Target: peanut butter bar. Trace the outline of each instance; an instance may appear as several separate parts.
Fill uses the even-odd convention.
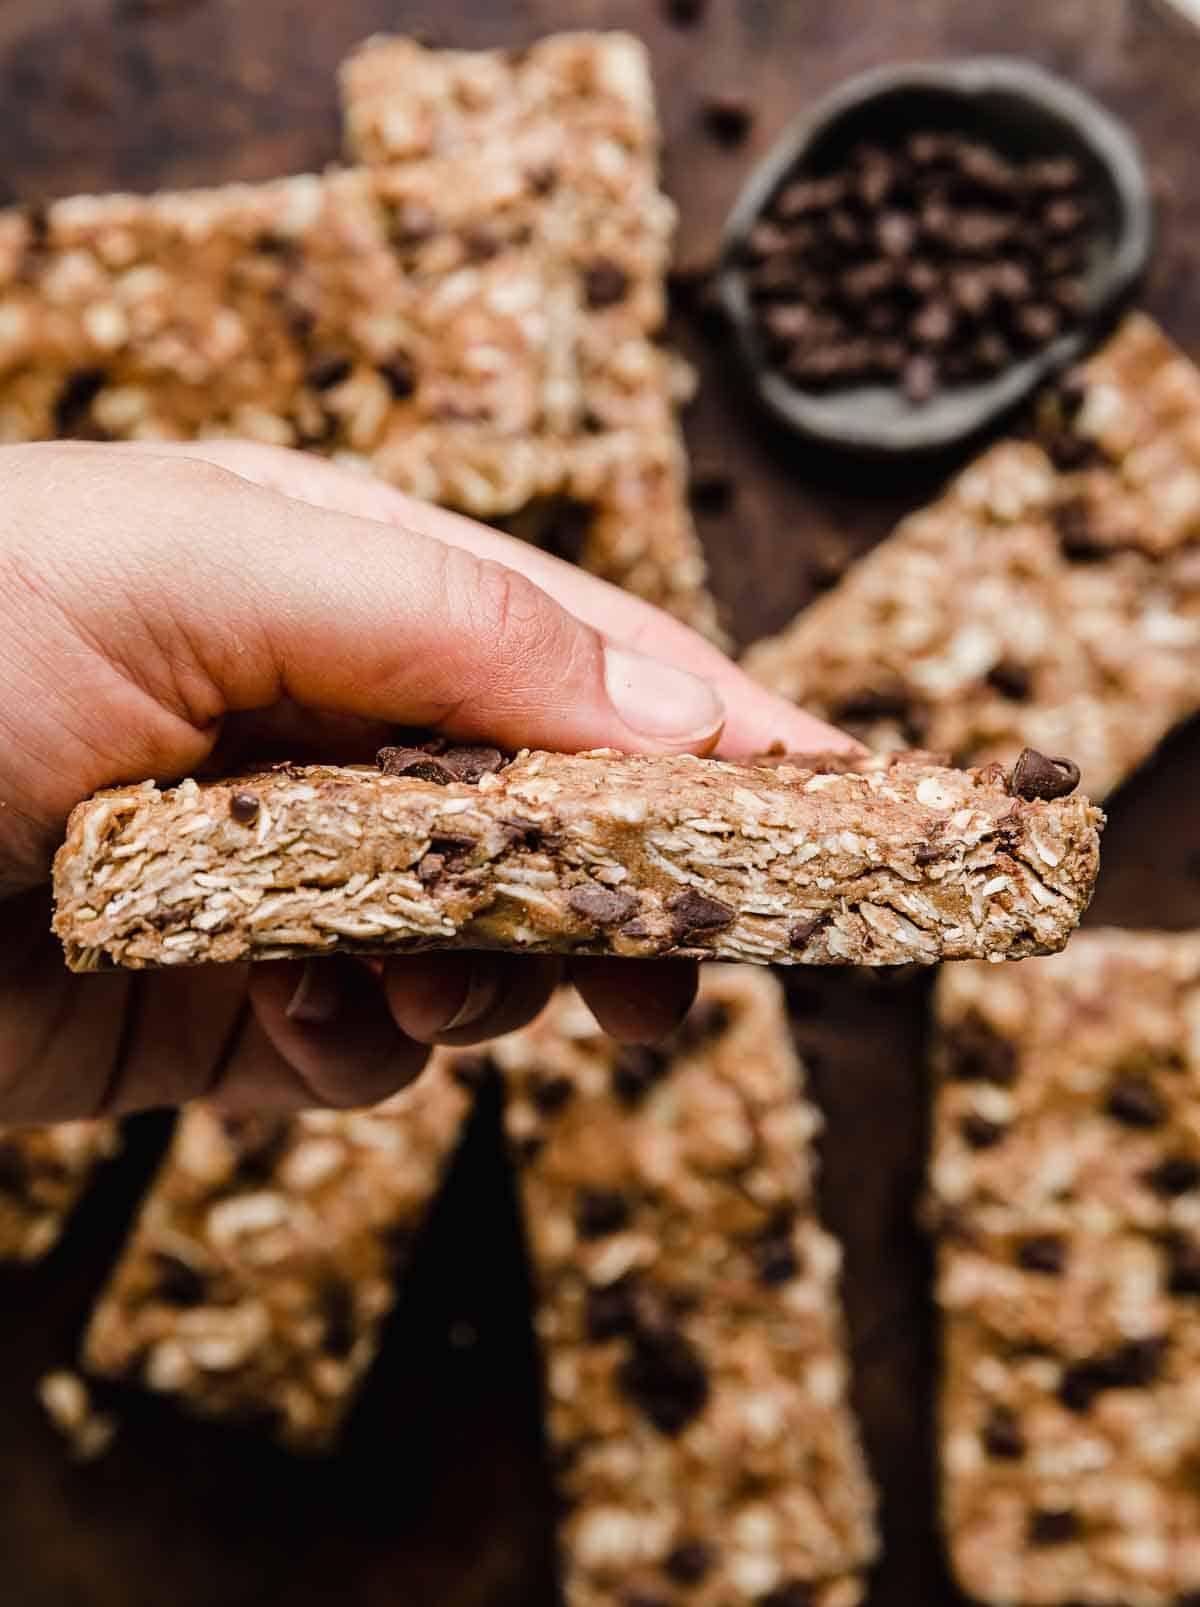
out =
[[[476,164],[467,187],[441,163],[410,169],[295,177],[268,184],[149,196],[80,197],[0,215],[0,440],[16,441],[68,436],[146,440],[235,435],[361,461],[405,489],[474,512],[504,512],[559,484],[562,468],[550,439],[577,415],[569,331],[571,291],[553,282],[531,238],[537,198],[516,168],[501,160]]]
[[[940,1231],[938,1299],[943,1311],[942,1464],[944,1522],[953,1563],[962,1586],[979,1601],[998,1604],[1132,1603],[1148,1607],[1191,1601],[1200,1588],[1200,1302],[1200,1094],[1193,1048],[1200,997],[1200,942],[1196,936],[1100,931],[1080,934],[1066,954],[1007,973],[971,965],[943,974],[937,992],[936,1105],[930,1216]]]
[[[54,1247],[98,1165],[119,1150],[119,1126],[114,1120],[75,1121],[42,1127],[0,1127],[0,1261],[34,1262]]]
[[[460,1133],[469,1097],[437,1059],[414,1086],[374,1110],[309,1112],[287,1120],[225,1116],[201,1104],[186,1109],[170,1151],[107,1289],[94,1310],[84,1346],[84,1363],[93,1374],[138,1380],[204,1416],[266,1418],[281,1440],[296,1449],[319,1450],[330,1443],[377,1351],[382,1323],[394,1304],[396,1280]]]
[[[580,426],[569,452],[569,495],[595,506],[596,516],[581,560],[586,567],[674,612],[715,640],[725,641],[704,583],[705,567],[687,502],[685,460],[675,410],[693,388],[689,370],[654,340],[665,318],[665,283],[676,211],[658,185],[659,137],[647,51],[638,40],[622,33],[568,33],[547,37],[523,52],[429,50],[408,38],[380,37],[369,41],[344,64],[341,76],[350,156],[386,171],[444,156],[472,163],[479,151],[500,145],[541,194],[535,227],[546,258],[555,262],[575,297],[574,331]],[[609,466],[597,489],[580,496],[581,482],[595,487],[598,465]]]
[[[284,766],[227,781],[113,788],[76,808],[55,863],[56,928],[72,968],[83,970],[269,959],[343,949],[362,953],[455,947],[651,957],[662,955],[784,963],[881,965],[966,957],[1018,958],[1061,948],[1088,903],[1097,870],[1101,815],[1073,790],[1070,764],[1027,753],[1007,778],[998,766],[964,773],[922,756],[744,765],[689,757],[647,758],[600,750],[574,756],[525,751],[508,761],[494,748],[433,744],[381,750],[380,769]]]
[[[847,1397],[847,1365],[838,1294],[839,1247],[820,1225],[814,1204],[812,1139],[820,1119],[805,1097],[779,985],[763,972],[710,966],[699,1001],[672,1044],[663,1050],[621,1048],[601,1035],[575,995],[565,990],[538,1024],[491,1046],[508,1094],[506,1120],[520,1179],[537,1293],[553,1461],[565,1512],[560,1534],[567,1607],[608,1607],[615,1601],[726,1607],[801,1602],[817,1607],[851,1607],[862,1598],[862,1573],[875,1555],[874,1503]]]
[[[956,479],[939,501],[913,516],[780,635],[750,648],[743,663],[757,679],[883,748],[915,743],[951,752],[959,762],[1009,761],[1022,746],[1072,754],[1093,797],[1106,795],[1144,760],[1173,726],[1200,706],[1200,374],[1149,319],[1133,313],[1099,353],[1044,400],[1037,440],[1009,440],[990,449]]]

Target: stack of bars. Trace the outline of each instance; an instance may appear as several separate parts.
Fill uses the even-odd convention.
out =
[[[666,1050],[619,1050],[566,991],[536,1026],[495,1046],[493,1059],[439,1054],[416,1086],[376,1110],[236,1120],[202,1104],[186,1110],[84,1339],[89,1371],[141,1382],[210,1417],[260,1417],[297,1450],[329,1448],[377,1349],[407,1254],[457,1146],[480,1075],[500,1075],[529,1230],[563,1524],[565,1594],[572,1607],[612,1602],[854,1607],[875,1548],[873,1501],[847,1400],[847,1362],[837,1289],[840,1252],[816,1218],[811,1141],[816,1130],[778,986],[768,975],[711,967],[693,1015]],[[657,130],[644,51],[624,35],[560,35],[521,53],[431,52],[405,40],[371,40],[343,69],[352,169],[205,192],[69,200],[0,217],[0,439],[150,440],[234,436],[307,449],[366,468],[406,491],[487,520],[604,576],[721,640],[690,515],[676,409],[691,383],[685,367],[657,342],[674,211],[657,186]],[[0,1255],[33,1259],[49,1249],[99,1161],[118,1145],[114,1122],[2,1135]],[[57,1374],[43,1399],[68,1428],[82,1410],[76,1382]]]

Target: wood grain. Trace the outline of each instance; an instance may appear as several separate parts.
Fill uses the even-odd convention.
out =
[[[248,1435],[185,1422],[158,1402],[135,1401],[114,1454],[90,1469],[67,1464],[30,1393],[40,1371],[70,1359],[81,1321],[135,1199],[139,1178],[163,1139],[161,1123],[142,1123],[132,1166],[116,1171],[45,1267],[0,1278],[0,1551],[5,1607],[327,1607],[549,1607],[553,1599],[550,1507],[539,1455],[537,1386],[519,1236],[491,1109],[483,1111],[453,1179],[340,1457],[327,1464],[294,1463]],[[321,165],[338,154],[334,67],[353,42],[377,29],[414,29],[456,46],[518,44],[561,26],[631,26],[652,45],[667,134],[666,183],[682,202],[681,258],[705,261],[746,168],[808,100],[849,73],[886,60],[1019,51],[1077,80],[1128,120],[1144,144],[1159,191],[1162,235],[1143,300],[1183,345],[1200,356],[1200,183],[1195,172],[1200,33],[1153,0],[908,0],[711,0],[703,28],[671,27],[654,0],[42,0],[0,0],[1,195],[24,199],[88,190],[253,179]],[[869,1451],[883,1488],[887,1557],[873,1585],[871,1607],[941,1607],[958,1600],[945,1577],[935,1533],[930,1428],[933,1332],[927,1305],[927,1256],[912,1223],[926,1137],[922,1053],[926,982],[790,977],[795,1028],[827,1116],[824,1190],[829,1218],[848,1246],[847,1295]],[[810,595],[814,570],[830,553],[862,551],[937,483],[945,464],[887,483],[816,461],[763,426],[715,349],[682,324],[676,334],[700,364],[704,387],[687,423],[695,462],[735,477],[733,507],[701,519],[717,587],[742,642],[781,625]],[[1176,927],[1200,923],[1200,836],[1194,824],[1200,740],[1186,730],[1114,803],[1095,920]],[[737,91],[756,107],[753,138],[734,152],[711,144],[699,108],[712,91]]]

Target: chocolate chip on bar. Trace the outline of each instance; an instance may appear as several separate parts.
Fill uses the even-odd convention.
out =
[[[1200,372],[1142,315],[1133,313],[1092,360],[1043,397],[1037,439],[1006,441],[989,449],[955,479],[939,499],[907,520],[779,635],[752,646],[742,663],[761,682],[835,721],[844,709],[861,709],[854,733],[881,750],[902,742],[893,708],[920,707],[923,727],[917,741],[966,763],[1015,762],[1026,747],[1046,756],[1069,754],[1093,797],[1111,792],[1147,757],[1172,726],[1200,708],[1200,570],[1195,556],[1200,527]],[[883,694],[887,703],[872,714],[870,700]]]
[[[439,1056],[411,1088],[375,1110],[311,1112],[290,1119],[236,1118],[197,1104],[184,1111],[170,1150],[115,1270],[93,1313],[83,1348],[91,1373],[134,1380],[205,1417],[265,1419],[271,1431],[294,1449],[319,1450],[330,1445],[378,1348],[382,1325],[395,1300],[395,1282],[459,1138],[471,1097]]]
[[[49,1252],[57,1242],[72,1211],[84,1193],[97,1167],[119,1150],[119,1128],[117,1122],[105,1119],[62,1123],[39,1127],[0,1127],[0,1261],[35,1262]]]
[[[547,1429],[561,1510],[559,1541],[565,1599],[577,1607],[651,1601],[673,1607],[700,1601],[743,1607],[799,1602],[811,1607],[851,1607],[862,1598],[862,1573],[875,1554],[874,1504],[846,1394],[847,1366],[837,1291],[839,1248],[820,1226],[813,1194],[812,1138],[820,1120],[805,1099],[780,988],[764,972],[712,965],[705,972],[700,998],[634,1106],[609,1097],[612,1083],[629,1053],[602,1035],[573,993],[563,990],[539,1023],[492,1046],[506,1092],[506,1125],[520,1174],[546,1386]],[[548,1107],[545,1089],[562,1090]]]
[[[117,788],[77,807],[55,864],[56,928],[72,967],[82,970],[257,960],[343,951],[374,953],[441,947],[653,957],[680,955],[782,963],[887,965],[975,957],[1018,958],[1061,948],[1087,906],[1097,869],[1100,813],[1056,779],[1055,798],[1014,796],[1000,767],[958,772],[921,753],[882,758],[771,756],[759,764],[627,756],[606,749],[574,756],[526,751],[493,770],[490,749],[385,748],[379,769],[281,766],[250,778]],[[260,810],[252,827],[234,818],[230,800],[252,785]]]
[[[941,974],[936,996],[936,1096],[929,1213],[939,1232],[937,1293],[943,1316],[942,1449],[943,1515],[950,1555],[960,1584],[973,1599],[990,1604],[1137,1601],[1151,1607],[1173,1607],[1200,1592],[1200,1493],[1196,1481],[1195,1391],[1200,1355],[1200,1160],[1194,1023],[1200,1000],[1200,941],[1193,935],[1100,930],[1078,934],[1064,954],[1017,968],[956,967]],[[995,1126],[997,1142],[979,1148],[963,1130],[969,1120]]]

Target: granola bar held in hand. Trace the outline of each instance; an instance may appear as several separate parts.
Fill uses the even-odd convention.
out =
[[[1141,1607],[1175,1607],[1200,1593],[1200,1076],[1195,1031],[1200,1014],[1200,940],[1194,935],[1091,930],[1076,937],[1066,954],[1018,968],[954,967],[941,975],[937,996],[936,1098],[930,1216],[939,1237],[937,1294],[943,1312],[942,1457],[943,1514],[950,1554],[959,1581],[974,1599],[992,1605],[1132,1602]]]
[[[564,989],[538,1024],[491,1046],[508,1094],[506,1120],[525,1209],[543,1354],[552,1463],[564,1509],[559,1544],[567,1607],[608,1607],[617,1600],[685,1607],[748,1607],[799,1602],[815,1607],[852,1607],[862,1596],[862,1573],[875,1554],[874,1502],[847,1396],[848,1372],[838,1293],[840,1249],[819,1223],[813,1192],[815,1111],[807,1101],[779,984],[764,972],[715,965],[706,969],[699,1000],[674,1039],[660,1049],[622,1048],[600,1033],[577,998]]]
[[[1077,775],[1069,762],[1026,753],[1008,778],[998,767],[958,772],[921,755],[830,761],[773,759],[752,766],[683,756],[651,759],[598,750],[574,756],[525,751],[508,760],[494,747],[450,747],[438,740],[424,746],[382,750],[378,769],[285,766],[227,781],[116,788],[76,807],[55,863],[56,929],[76,970],[258,960],[345,950],[367,953],[439,948],[740,959],[755,962],[880,965],[975,957],[1020,958],[1061,948],[1088,904],[1097,870],[1101,814],[1073,791]]]

